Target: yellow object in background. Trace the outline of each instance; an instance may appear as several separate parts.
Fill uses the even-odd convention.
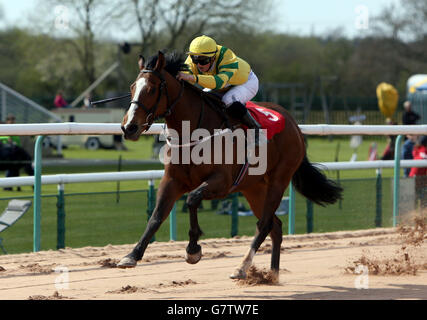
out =
[[[379,108],[383,115],[387,118],[391,118],[395,112],[397,107],[399,96],[398,91],[390,84],[383,82],[378,85],[376,90],[378,101]]]

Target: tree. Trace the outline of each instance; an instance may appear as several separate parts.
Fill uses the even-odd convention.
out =
[[[374,17],[372,25],[372,35],[377,41],[371,43],[372,47],[366,50],[377,51],[377,57],[376,63],[380,63],[387,67],[387,75],[385,79],[397,86],[402,96],[404,96],[406,89],[406,83],[407,79],[410,75],[426,69],[427,53],[427,0],[406,0],[396,4],[392,4],[385,6],[378,16]]]
[[[41,1],[39,5],[42,17],[38,17],[39,21],[37,25],[41,31],[57,38],[61,39],[61,50],[56,50],[52,51],[52,55],[58,55],[67,56],[72,60],[73,53],[78,61],[83,74],[83,86],[86,87],[97,79],[97,70],[100,66],[97,65],[97,58],[99,55],[96,49],[97,41],[112,22],[121,15],[122,1],[92,0],[49,0],[47,1]],[[55,57],[50,56],[45,58],[56,60]],[[53,11],[54,14],[45,14]]]
[[[394,3],[392,3],[389,5],[384,7],[380,13],[372,19],[372,35],[377,36],[388,38],[396,41],[401,40],[405,34],[409,24],[412,22],[409,17],[402,13],[401,6]]]
[[[269,16],[267,12],[270,7],[271,0],[193,0],[171,1],[147,0],[149,1],[134,0],[130,0],[133,10],[129,10],[130,14],[134,16],[138,26],[140,36],[141,50],[144,53],[158,49],[162,46],[173,49],[186,50],[190,42],[194,37],[204,33],[215,35],[219,34],[223,31],[237,25],[242,29],[246,28],[253,22],[262,25],[262,21],[267,20]]]
[[[403,12],[405,18],[408,23],[406,29],[411,32],[414,40],[415,41],[425,40],[427,33],[427,0],[405,0],[407,1],[402,1],[402,5],[404,9],[404,14]]]
[[[148,53],[148,49],[152,47],[156,40],[156,34],[155,29],[158,22],[159,16],[159,0],[151,0],[145,1],[135,0],[131,0],[133,7],[132,11],[136,19],[141,43],[140,47],[141,51],[141,54],[145,55]]]

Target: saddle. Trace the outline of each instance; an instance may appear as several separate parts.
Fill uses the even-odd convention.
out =
[[[280,113],[276,111],[256,104],[256,102],[249,101],[246,103],[246,107],[253,117],[260,125],[266,131],[267,135],[266,136],[268,140],[272,139],[274,135],[281,132],[285,126],[285,120],[284,116]]]
[[[258,105],[252,101],[248,101],[246,104],[247,109],[258,122],[263,129],[267,129],[267,139],[269,140],[276,134],[282,131],[285,125],[285,118],[279,113],[275,111]],[[239,121],[230,117],[226,111],[226,107],[222,100],[223,95],[232,87],[228,87],[227,90],[217,90],[203,91],[200,87],[193,85],[190,86],[199,93],[205,102],[221,116],[224,122],[226,127],[233,130],[239,127],[246,129],[248,128]],[[235,125],[230,125],[230,119],[233,124]]]
[[[252,115],[256,121],[260,124],[263,129],[267,129],[267,139],[269,140],[276,134],[280,132],[284,129],[285,123],[285,119],[282,114],[278,112],[261,106],[256,104],[256,102],[248,101],[245,106]],[[222,98],[226,91],[216,91],[212,90],[207,92],[201,91],[205,98],[207,103],[212,103],[216,108],[227,120],[231,119],[226,112],[226,108],[223,102],[222,103]],[[235,127],[241,126],[245,129],[248,129],[245,125],[239,122]],[[227,124],[227,128],[233,129],[232,127]],[[237,119],[232,119],[234,123]]]

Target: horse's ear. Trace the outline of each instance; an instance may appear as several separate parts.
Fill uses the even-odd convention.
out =
[[[144,67],[145,60],[143,56],[141,55],[139,55],[138,64],[140,70],[142,70]]]
[[[157,71],[161,71],[164,68],[166,63],[164,55],[162,51],[159,51],[158,53],[158,57],[155,68],[153,68]]]

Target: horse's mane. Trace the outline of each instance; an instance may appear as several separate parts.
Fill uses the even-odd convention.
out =
[[[166,64],[164,69],[170,74],[174,77],[176,77],[180,71],[187,71],[190,67],[185,63],[185,54],[175,51],[171,51],[165,53]],[[212,93],[205,92],[199,87],[190,83],[183,81],[184,85],[204,97],[209,104],[219,113],[221,118],[225,119],[225,115],[223,109],[221,98]],[[149,58],[145,64],[145,69],[153,69],[156,64],[158,59],[158,55],[154,55]]]
[[[180,71],[185,71],[189,70],[189,66],[185,62],[185,58],[186,60],[185,54],[175,51],[165,52],[165,59],[166,61],[165,70],[169,73],[174,77],[176,77]],[[211,94],[203,92],[199,86],[193,85],[187,82],[184,82],[186,86],[207,97],[215,100],[219,100]],[[153,69],[156,64],[158,59],[158,55],[154,55],[149,58],[145,64],[145,69]]]
[[[176,77],[178,74],[178,72],[188,70],[188,66],[184,63],[185,59],[185,55],[176,51],[170,51],[172,52],[167,52],[165,53],[165,57],[166,61],[165,70],[173,76]],[[147,61],[145,65],[145,68],[149,69],[153,69],[155,66],[158,59],[158,55],[152,55]]]

